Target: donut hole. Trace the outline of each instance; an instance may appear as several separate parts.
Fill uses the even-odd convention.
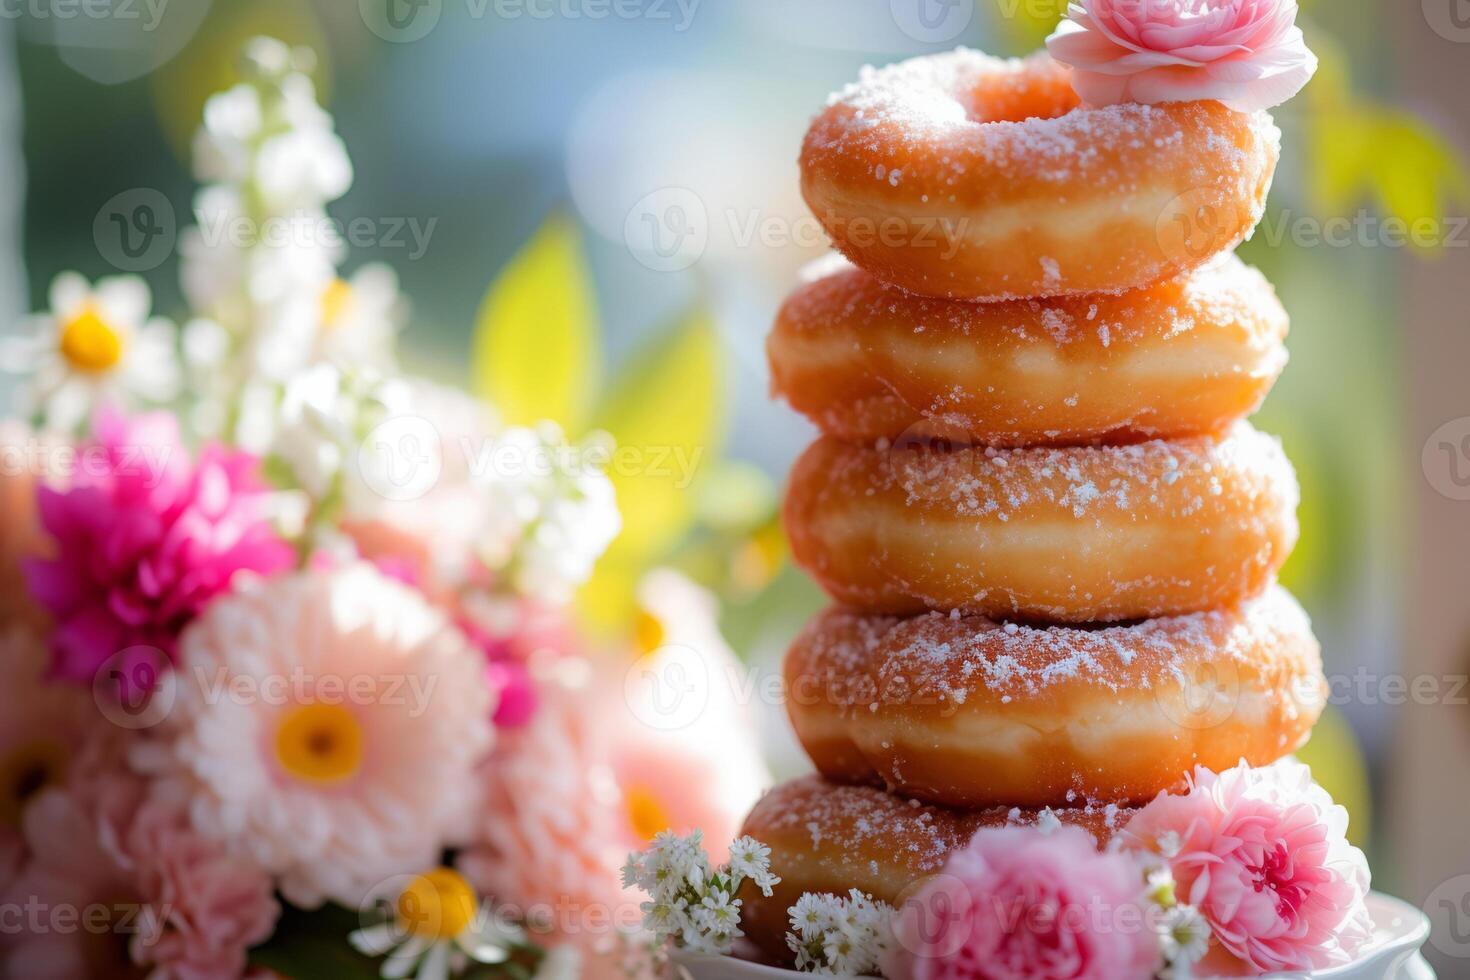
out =
[[[970,121],[979,124],[1058,118],[1078,108],[1080,102],[1070,83],[1070,69],[1045,58],[1026,63],[1022,68],[980,73],[959,97]]]

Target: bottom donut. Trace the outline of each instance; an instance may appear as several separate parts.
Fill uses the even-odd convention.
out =
[[[792,956],[785,939],[789,926],[788,910],[805,892],[844,895],[853,887],[895,907],[909,887],[942,870],[951,852],[966,845],[979,829],[1009,825],[1035,825],[1050,818],[1086,829],[1102,847],[1125,825],[1135,810],[1109,803],[1041,810],[1001,807],[967,812],[930,805],[869,787],[834,784],[814,775],[796,779],[766,793],[747,817],[742,832],[771,847],[771,867],[782,879],[768,899],[751,886],[742,889],[742,929],[770,963],[789,966]]]

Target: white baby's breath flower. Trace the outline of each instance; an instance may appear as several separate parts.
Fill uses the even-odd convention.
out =
[[[788,911],[793,931],[787,933],[787,944],[795,954],[795,967],[800,971],[828,975],[855,976],[876,974],[880,960],[888,945],[892,912],[890,907],[853,888],[845,898],[827,894],[805,893]]]
[[[103,277],[94,286],[76,272],[58,274],[49,291],[49,310],[29,319],[30,336],[12,338],[0,345],[0,368],[27,376],[19,392],[23,411],[40,416],[50,428],[73,431],[98,404],[111,403],[121,408],[171,401],[178,394],[181,377],[174,324],[163,318],[150,318],[151,296],[145,281],[135,276]]]
[[[730,850],[730,867],[732,872],[751,879],[766,897],[770,897],[772,887],[781,880],[770,873],[770,848],[751,837],[743,836],[732,843]]]
[[[729,954],[735,941],[745,936],[741,928],[742,900],[735,897],[745,881],[755,879],[748,871],[758,871],[770,878],[767,847],[750,838],[742,838],[731,845],[732,862],[718,868],[712,867],[698,831],[684,837],[667,831],[658,833],[647,850],[629,857],[623,875],[625,884],[636,885],[649,894],[653,900],[641,904],[645,930],[657,936],[670,938],[677,947],[714,955]]]
[[[836,901],[833,896],[815,893],[804,893],[788,911],[793,931],[801,941],[811,941],[837,926]]]
[[[1164,913],[1160,926],[1160,944],[1164,959],[1168,966],[1166,973],[1168,980],[1188,980],[1192,975],[1192,967],[1207,953],[1211,934],[1209,924],[1194,906],[1176,905]]]

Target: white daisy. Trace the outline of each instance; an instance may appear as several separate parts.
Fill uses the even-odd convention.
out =
[[[456,871],[441,867],[403,882],[397,879],[384,885],[369,901],[387,912],[383,922],[352,932],[348,938],[354,949],[367,956],[385,957],[379,975],[387,980],[399,980],[413,975],[419,980],[442,980],[462,974],[472,962],[492,965],[506,962],[517,947],[527,946],[524,931],[494,913],[480,902],[474,890]]]
[[[49,428],[75,430],[97,404],[108,401],[124,408],[140,402],[169,402],[179,393],[180,377],[175,326],[165,318],[150,318],[151,296],[145,281],[135,276],[102,278],[94,286],[76,272],[58,274],[50,289],[48,312],[30,318],[31,335],[0,342],[0,368],[29,377],[21,389],[22,409],[40,416]]]

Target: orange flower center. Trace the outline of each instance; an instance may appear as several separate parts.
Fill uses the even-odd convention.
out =
[[[404,931],[434,942],[453,939],[466,930],[473,922],[478,912],[478,900],[473,889],[461,875],[448,868],[438,868],[414,879],[400,894],[396,903],[397,924]]]
[[[652,792],[643,787],[634,786],[625,788],[624,795],[628,818],[635,832],[641,840],[650,841],[660,832],[670,829],[671,823],[667,810]]]
[[[339,705],[309,704],[295,708],[284,719],[277,731],[276,748],[278,761],[284,771],[298,779],[312,783],[327,785],[341,782],[354,776],[362,766],[364,752],[362,727],[353,713]]]
[[[651,655],[663,646],[666,638],[666,630],[661,620],[654,614],[645,609],[640,609],[637,614],[634,626],[634,635],[637,652],[642,656]]]
[[[62,355],[73,368],[86,373],[99,374],[109,371],[120,362],[123,352],[123,339],[120,333],[107,322],[93,304],[88,303],[71,319],[64,324],[61,332],[60,347]]]

